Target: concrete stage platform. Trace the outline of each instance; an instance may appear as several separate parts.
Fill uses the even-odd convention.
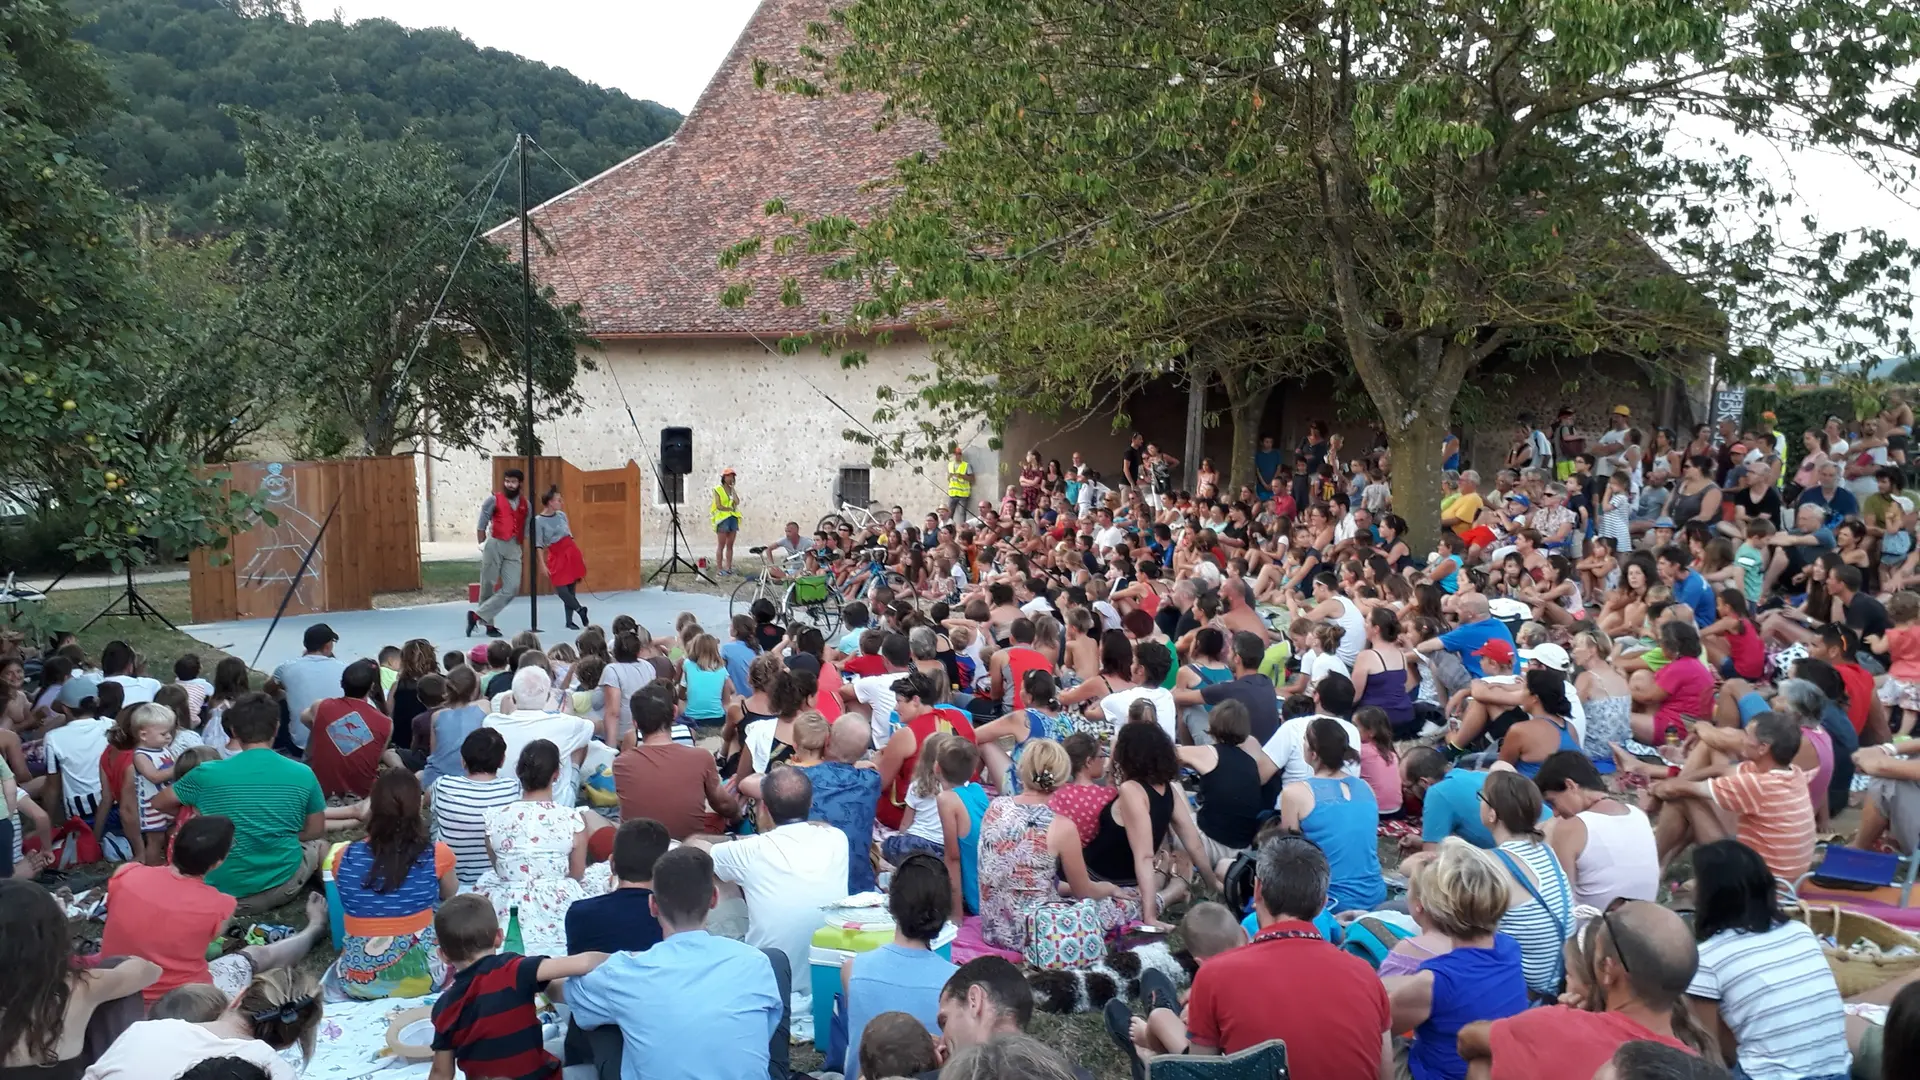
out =
[[[418,636],[432,641],[440,653],[486,641],[483,633],[471,638],[464,636],[465,615],[471,606],[461,601],[396,608],[293,615],[283,618],[254,668],[269,673],[281,663],[301,654],[304,629],[315,622],[327,622],[340,637],[335,654],[343,658],[375,657],[384,645],[399,645]],[[658,637],[671,636],[676,616],[683,611],[693,612],[706,630],[725,641],[729,602],[724,596],[650,588],[579,597],[588,606],[590,619],[604,628],[618,615],[629,614]],[[271,618],[184,625],[182,629],[197,640],[252,662],[272,622]],[[542,595],[539,602],[540,634],[543,642],[571,641],[576,632],[565,630],[564,608],[556,597]],[[523,594],[501,613],[497,625],[509,637],[529,626],[528,600]]]

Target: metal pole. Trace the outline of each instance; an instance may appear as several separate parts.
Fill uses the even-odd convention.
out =
[[[523,356],[524,372],[523,449],[526,477],[523,496],[526,502],[524,547],[531,630],[538,632],[538,554],[534,544],[532,500],[536,495],[534,452],[534,409],[533,298],[530,264],[530,221],[528,215],[529,183],[528,136],[523,133],[517,136],[519,167],[520,260],[523,291]]]

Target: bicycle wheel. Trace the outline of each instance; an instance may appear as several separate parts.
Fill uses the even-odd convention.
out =
[[[838,531],[843,524],[847,524],[847,519],[837,512],[827,514],[820,519],[816,526],[816,532],[825,532],[832,536],[837,536]]]
[[[747,613],[753,602],[762,596],[764,578],[758,574],[744,580],[738,585],[731,595],[729,603],[729,616]]]
[[[896,600],[904,601],[917,610],[919,598],[911,592],[908,581],[901,573],[889,570],[875,575],[868,585],[867,594],[871,596],[872,590],[883,585],[892,592]]]
[[[790,586],[783,597],[782,617],[790,628],[796,624],[808,625],[820,631],[822,635],[831,638],[839,625],[842,603],[839,591],[828,585],[824,597],[804,603],[795,603],[794,598],[794,588]]]

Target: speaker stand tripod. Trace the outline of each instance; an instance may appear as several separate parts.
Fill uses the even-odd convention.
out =
[[[102,610],[79,629],[85,631],[105,617],[136,618],[144,621],[152,618],[178,634],[179,628],[144,597],[136,586],[131,561],[125,564],[125,585],[122,591]]]
[[[717,588],[717,583],[695,564],[681,555],[681,545],[685,542],[687,549],[692,550],[692,544],[685,538],[678,509],[679,500],[668,500],[672,546],[669,558],[654,570],[647,580],[648,585],[665,574],[664,588],[671,589],[672,576],[677,572],[689,573]]]

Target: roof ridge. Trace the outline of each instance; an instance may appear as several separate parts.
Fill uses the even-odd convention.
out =
[[[753,68],[760,59],[790,64],[809,43],[807,25],[828,16],[840,0],[762,0],[674,135],[529,210],[552,251],[534,251],[534,272],[565,301],[579,301],[590,334],[607,337],[788,335],[818,330],[824,319],[836,322],[866,295],[860,282],[829,281],[820,273],[832,258],[807,252],[805,243],[779,254],[771,243],[737,268],[723,271],[718,260],[723,249],[750,237],[792,230],[788,223],[765,214],[766,201],[777,198],[802,214],[867,216],[889,198],[882,189],[897,160],[939,143],[931,126],[910,119],[881,125],[881,99],[873,95],[803,96],[756,85]],[[754,285],[752,295],[738,308],[720,306],[721,291],[740,281]],[[790,307],[781,302],[781,281],[788,276],[804,281],[804,303]],[[496,242],[510,221],[488,232]]]

